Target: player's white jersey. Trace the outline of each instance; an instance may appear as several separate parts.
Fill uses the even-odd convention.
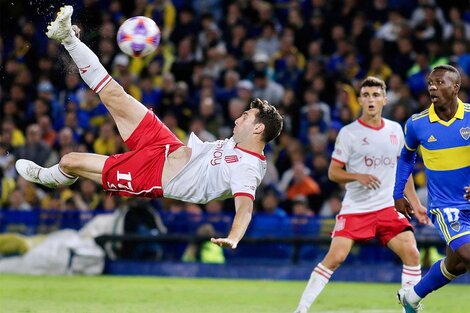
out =
[[[240,195],[249,196],[254,200],[255,192],[266,172],[266,156],[242,149],[235,144],[233,138],[211,142],[203,142],[193,133],[191,133],[188,145],[192,150],[192,154],[190,160],[182,170],[172,179],[167,184],[163,189],[164,197],[182,200],[195,203],[206,203],[215,199],[224,199]]]
[[[382,209],[387,207],[394,206],[393,193],[397,161],[404,143],[404,136],[401,126],[397,123],[386,119],[382,119],[382,127],[374,128],[358,120],[342,128],[339,133],[335,144],[335,148],[332,155],[332,159],[344,164],[347,172],[353,173],[370,174],[376,176],[381,182],[380,188],[375,190],[368,190],[357,181],[351,182],[346,184],[346,193],[342,203],[341,214],[370,212]]]

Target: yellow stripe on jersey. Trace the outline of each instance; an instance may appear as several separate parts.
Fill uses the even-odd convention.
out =
[[[404,144],[407,150],[408,149],[410,151],[416,151],[416,149],[413,149],[409,147],[406,143],[405,141],[405,144]]]
[[[470,146],[465,146],[443,149],[429,150],[421,146],[421,151],[425,166],[429,169],[439,171],[454,170],[470,166]],[[412,150],[408,148],[408,146],[407,149]]]
[[[447,243],[449,244],[451,239],[451,237],[446,224],[444,218],[442,214],[439,210],[431,210],[431,214],[435,215],[441,231],[444,236]]]
[[[427,109],[419,113],[412,115],[412,120],[414,121],[419,119],[423,117],[425,117],[429,115],[429,109]]]

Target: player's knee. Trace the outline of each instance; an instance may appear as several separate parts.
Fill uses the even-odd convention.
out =
[[[80,168],[81,160],[81,159],[78,153],[72,152],[68,153],[63,156],[62,157],[59,163],[60,168],[66,172],[70,173],[74,171],[75,170]]]

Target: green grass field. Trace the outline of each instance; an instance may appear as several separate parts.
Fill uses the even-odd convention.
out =
[[[158,313],[221,313],[225,312],[248,313],[284,313],[293,312],[306,282],[250,280],[200,279],[145,277],[120,277],[112,276],[90,277],[41,277],[0,275],[0,313],[57,313],[124,313],[128,312],[143,313],[149,312]],[[329,283],[310,312],[372,312],[383,313],[402,312],[395,300],[394,295],[398,287],[396,284],[344,283]],[[454,313],[469,312],[470,286],[454,284],[448,286],[429,296],[425,301],[425,312]]]

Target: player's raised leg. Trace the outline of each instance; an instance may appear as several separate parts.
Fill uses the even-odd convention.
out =
[[[348,255],[354,243],[352,239],[344,237],[333,237],[329,250],[323,261],[318,264],[317,265],[312,272],[306,287],[302,295],[295,313],[307,313],[310,307],[329,281],[333,273],[344,261]]]
[[[100,62],[98,58],[77,36],[78,28],[72,27],[71,18],[73,11],[73,6],[63,6],[59,12],[56,18],[48,27],[47,36],[61,43],[68,52],[77,66],[80,74],[85,83],[99,95],[101,100],[107,108],[115,121],[120,134],[124,141],[128,139],[132,133],[137,127],[148,111],[146,107],[125,92],[121,86],[116,82],[112,78]]]

